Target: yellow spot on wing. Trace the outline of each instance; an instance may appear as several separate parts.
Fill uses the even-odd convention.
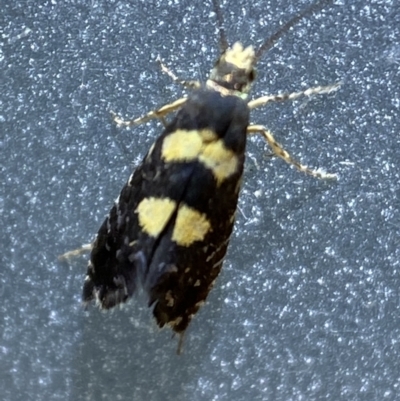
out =
[[[238,164],[238,160],[234,152],[226,148],[221,140],[211,143],[204,147],[203,151],[199,158],[200,161],[207,167],[212,170],[213,174],[217,181],[217,185],[220,185],[224,180],[237,171]]]
[[[198,131],[194,130],[178,130],[166,137],[163,142],[162,149],[162,157],[166,162],[189,161],[195,160],[198,156],[201,150],[202,144],[202,139]]]
[[[218,186],[228,177],[236,172],[238,165],[238,160],[234,152],[226,148],[222,139],[218,139],[217,135],[212,131],[208,129],[202,130],[177,130],[165,138],[162,147],[162,157],[165,162],[188,162],[197,160],[202,163],[211,170],[217,182]]]
[[[182,204],[179,208],[172,236],[172,240],[176,242],[178,245],[187,247],[196,241],[202,241],[210,230],[211,225],[205,215],[192,208]]]
[[[202,139],[203,143],[206,144],[212,142],[214,142],[218,140],[218,138],[217,134],[213,131],[209,129],[201,129],[203,130],[199,130],[198,133]]]
[[[176,202],[168,198],[159,198],[149,197],[151,198],[146,198],[141,201],[136,210],[138,214],[139,223],[144,232],[151,236],[156,237],[161,233],[170,219],[177,206]]]

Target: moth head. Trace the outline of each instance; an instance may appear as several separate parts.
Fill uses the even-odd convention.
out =
[[[231,48],[229,48],[220,56],[211,72],[209,80],[215,84],[230,91],[243,98],[247,97],[256,75],[255,67],[256,59],[254,48],[251,46],[244,48],[240,42],[236,42]]]

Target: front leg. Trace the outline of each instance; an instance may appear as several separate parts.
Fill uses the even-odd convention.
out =
[[[309,88],[303,91],[296,92],[290,93],[284,93],[275,95],[271,95],[263,96],[259,98],[253,100],[248,103],[248,108],[252,109],[263,106],[271,102],[281,102],[290,100],[292,101],[297,99],[303,96],[309,96],[321,94],[328,94],[337,90],[341,86],[341,82],[334,83],[336,84],[325,86],[320,86]]]
[[[155,118],[160,119],[163,123],[165,125],[163,120],[165,116],[174,111],[182,107],[185,102],[187,101],[187,97],[183,97],[169,104],[162,106],[160,109],[151,111],[145,115],[136,119],[126,120],[121,119],[115,112],[111,111],[112,118],[115,123],[119,126],[123,126],[128,127],[140,125],[149,121]]]
[[[336,174],[325,173],[324,171],[311,169],[295,160],[275,139],[271,132],[261,125],[250,125],[247,129],[247,134],[253,134],[257,133],[262,135],[266,140],[272,149],[275,155],[281,158],[289,164],[293,165],[300,171],[317,178],[322,179],[338,179]]]

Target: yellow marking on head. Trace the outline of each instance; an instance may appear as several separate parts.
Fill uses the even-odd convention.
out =
[[[250,71],[253,67],[255,60],[255,54],[254,49],[251,45],[244,49],[243,46],[240,42],[236,42],[231,48],[227,49],[223,56],[226,62],[235,65],[238,69],[242,69],[246,71]]]
[[[238,164],[238,160],[234,152],[226,148],[222,140],[218,138],[217,134],[208,128],[201,130],[178,130],[171,134],[165,138],[162,147],[162,158],[167,162],[188,162],[197,160],[203,164],[212,171],[219,186],[224,180],[237,171]]]
[[[162,232],[172,215],[177,206],[176,202],[167,198],[158,198],[150,197],[142,200],[135,211],[138,215],[139,223],[144,232],[151,236],[156,237]]]
[[[172,236],[172,240],[176,242],[178,245],[186,247],[197,241],[202,241],[210,230],[211,225],[205,214],[203,214],[192,208],[184,204],[179,207]]]

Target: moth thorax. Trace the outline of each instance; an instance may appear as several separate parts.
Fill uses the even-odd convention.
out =
[[[210,81],[219,86],[233,92],[232,94],[242,97],[246,97],[250,90],[255,77],[255,66],[256,59],[254,50],[251,45],[244,49],[240,42],[236,42],[232,47],[227,49],[219,58],[211,72],[210,77]]]

